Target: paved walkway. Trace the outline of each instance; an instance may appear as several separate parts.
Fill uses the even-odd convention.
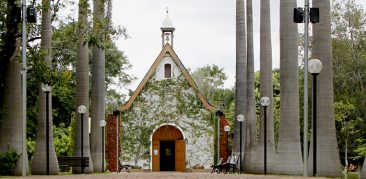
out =
[[[162,172],[156,173],[152,172],[150,173],[123,173],[115,174],[117,173],[101,174],[93,174],[73,175],[69,175],[47,176],[39,176],[17,177],[8,177],[11,179],[23,179],[21,178],[28,179],[49,179],[47,178],[54,179],[306,179],[305,177],[297,176],[276,176],[266,175],[268,176],[260,175],[251,175],[247,174],[239,175],[235,174],[231,175],[226,175],[222,174],[218,175],[217,174],[201,173],[184,173]],[[323,179],[318,177],[315,179]],[[310,176],[306,178],[311,178]]]

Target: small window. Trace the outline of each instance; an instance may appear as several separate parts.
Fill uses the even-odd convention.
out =
[[[171,78],[171,64],[165,64],[164,66],[165,76],[163,77],[167,78]]]

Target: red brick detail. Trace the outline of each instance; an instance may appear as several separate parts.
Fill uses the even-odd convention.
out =
[[[220,119],[220,158],[223,158],[223,161],[226,161],[228,157],[229,155],[230,157],[231,149],[229,152],[228,147],[228,134],[224,131],[224,127],[227,125],[229,125],[228,121],[223,115]]]
[[[106,133],[106,154],[107,170],[109,170],[111,172],[116,172],[116,119],[114,115],[113,114],[109,114],[107,118]],[[120,119],[118,123],[119,133],[119,141],[118,139],[119,145],[119,149],[118,147],[119,153],[119,158],[121,154],[121,121]],[[119,118],[121,117],[119,116],[118,116]]]

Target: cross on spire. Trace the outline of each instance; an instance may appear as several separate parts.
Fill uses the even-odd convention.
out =
[[[169,7],[167,5],[166,9],[166,13],[169,14]]]

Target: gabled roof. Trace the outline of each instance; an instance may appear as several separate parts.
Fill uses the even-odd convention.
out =
[[[214,108],[207,100],[201,92],[200,93],[197,86],[189,73],[176,54],[170,45],[167,43],[160,53],[156,60],[154,62],[145,76],[135,91],[126,104],[125,104],[120,107],[120,111],[125,111],[129,109],[142,90],[143,90],[145,86],[148,81],[152,76],[161,62],[164,57],[165,54],[168,53],[170,54],[173,60],[181,71],[183,75],[188,82],[191,87],[197,91],[198,91],[197,95],[200,100],[205,108],[208,110],[214,110]]]

